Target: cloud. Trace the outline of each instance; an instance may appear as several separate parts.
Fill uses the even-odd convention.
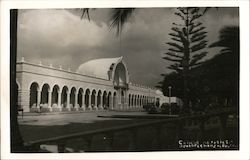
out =
[[[100,25],[96,25],[94,21],[90,22],[84,19],[82,20],[78,17],[72,14],[66,10],[32,10],[23,13],[19,16],[19,20],[18,37],[20,37],[19,42],[18,48],[21,53],[19,54],[25,54],[22,56],[27,56],[48,57],[48,59],[52,57],[65,56],[73,51],[78,48],[91,48],[100,47],[105,40],[107,36],[108,32],[107,33],[108,27],[103,23]],[[65,52],[65,48],[68,52]],[[71,48],[73,50],[70,52]]]
[[[115,30],[110,31],[109,24],[110,9],[97,9],[90,12],[91,21],[84,19],[80,19],[81,13],[77,9],[39,10],[22,10],[19,12],[18,31],[18,60],[25,56],[25,59],[34,63],[41,62],[46,65],[52,64],[56,67],[61,66],[66,69],[70,67],[73,72],[83,63],[89,60],[99,58],[124,56],[130,73],[132,82],[147,85],[155,86],[162,78],[159,74],[170,72],[166,67],[170,63],[162,59],[163,53],[167,51],[167,45],[164,43],[170,40],[169,32],[171,31],[172,23],[177,21],[177,17],[173,14],[174,8],[152,8],[148,9],[136,9],[131,18],[125,25],[121,37],[115,37]],[[217,11],[209,11],[204,18],[204,24],[207,28],[209,44],[217,40],[219,30],[225,25],[234,24],[238,25],[238,21],[237,8],[224,8]],[[218,50],[213,50],[210,57],[215,54]]]

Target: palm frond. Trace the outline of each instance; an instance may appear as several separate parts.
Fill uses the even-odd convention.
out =
[[[111,17],[110,22],[111,20],[110,28],[113,29],[111,28],[116,28],[116,29],[117,36],[121,34],[122,28],[125,22],[129,19],[133,12],[134,12],[135,8],[116,8],[112,9]]]
[[[83,19],[85,15],[86,15],[89,21],[90,21],[90,17],[89,12],[90,8],[85,8],[81,9],[82,11],[81,19]]]

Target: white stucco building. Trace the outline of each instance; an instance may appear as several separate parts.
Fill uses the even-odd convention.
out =
[[[122,56],[117,58],[106,58],[91,60],[79,66],[76,72],[68,70],[64,70],[61,68],[55,68],[51,65],[49,66],[45,66],[41,64],[35,64],[27,62],[23,59],[19,62],[17,62],[16,72],[18,89],[18,103],[19,107],[23,108],[24,112],[33,112],[40,111],[44,112],[61,111],[75,111],[96,110],[109,109],[113,110],[132,109],[142,108],[143,105],[149,103],[154,103],[158,101],[161,103],[167,99],[164,95],[155,88],[130,83],[128,69]]]

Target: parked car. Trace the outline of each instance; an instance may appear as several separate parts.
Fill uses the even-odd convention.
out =
[[[143,109],[145,109],[146,111],[150,111],[148,110],[154,106],[154,103],[149,103],[145,105],[143,105]]]
[[[147,112],[151,114],[160,113],[161,111],[159,107],[158,107],[153,103],[148,103],[147,105],[143,105],[143,107]]]

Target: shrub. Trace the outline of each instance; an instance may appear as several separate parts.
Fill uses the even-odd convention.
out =
[[[180,105],[179,107],[176,103],[172,103],[171,106],[167,103],[163,103],[161,106],[161,113],[166,114],[170,114],[170,110],[171,110],[171,114],[175,114],[173,115],[179,114],[180,110]]]

